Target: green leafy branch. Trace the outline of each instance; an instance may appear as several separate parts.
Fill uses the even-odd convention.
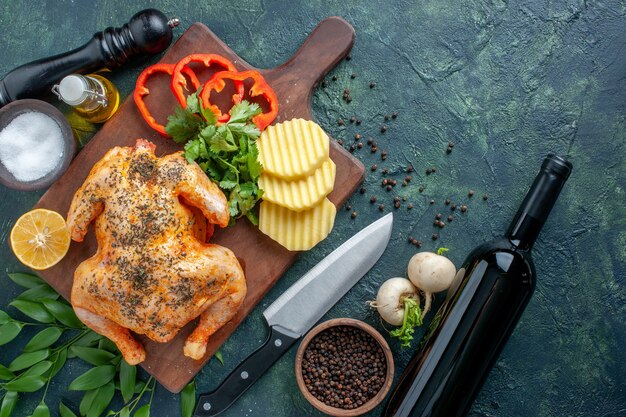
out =
[[[124,402],[121,409],[117,411],[109,410],[106,416],[133,417],[149,417],[153,397],[156,387],[156,380],[151,377],[145,382],[137,379],[137,367],[128,365],[113,342],[85,327],[76,316],[72,307],[53,289],[37,276],[23,273],[10,273],[8,278],[26,289],[9,304],[34,321],[21,321],[0,310],[0,345],[5,345],[13,341],[27,325],[45,327],[33,336],[22,349],[21,353],[7,366],[0,364],[0,417],[10,417],[18,402],[20,393],[32,393],[44,390],[41,400],[30,417],[50,417],[50,411],[45,401],[50,381],[64,366],[68,359],[77,358],[94,366],[70,382],[69,391],[84,391],[79,407],[79,415],[85,417],[99,417],[108,409],[118,390]],[[191,417],[195,403],[195,384],[193,380],[181,393],[181,405],[184,417]],[[58,406],[61,417],[78,417],[71,409],[62,402]],[[149,393],[148,403],[142,399]]]

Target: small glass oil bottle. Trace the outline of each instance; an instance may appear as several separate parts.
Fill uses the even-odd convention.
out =
[[[109,119],[116,111],[119,105],[119,93],[116,87],[107,79],[97,74],[81,75],[77,74],[73,74],[65,77],[56,85],[52,89],[59,99],[73,107],[75,112],[81,117],[87,121],[93,123],[102,123]]]

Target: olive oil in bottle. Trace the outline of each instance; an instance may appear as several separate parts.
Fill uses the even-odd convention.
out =
[[[92,123],[102,123],[109,119],[116,111],[119,105],[119,93],[117,89],[109,80],[98,74],[81,75],[77,74],[73,74],[65,77],[56,85],[52,89],[59,99],[73,107],[75,112],[85,120]]]

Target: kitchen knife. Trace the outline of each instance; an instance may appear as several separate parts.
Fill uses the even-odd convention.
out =
[[[391,235],[393,215],[390,213],[360,231],[323,259],[296,282],[267,308],[263,313],[270,330],[269,339],[246,359],[212,392],[199,397],[194,417],[205,417],[218,415],[232,404],[278,359],[324,315],[376,262],[385,250]]]

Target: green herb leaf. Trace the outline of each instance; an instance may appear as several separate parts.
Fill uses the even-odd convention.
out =
[[[441,256],[446,252],[450,251],[449,250],[448,248],[442,247],[438,249],[436,253]]]
[[[27,288],[33,288],[46,283],[42,279],[37,276],[32,274],[22,273],[9,273],[8,275],[11,280],[18,285]]]
[[[166,126],[166,131],[173,139],[177,143],[184,143],[188,140],[192,139],[197,136],[203,125],[203,121],[193,113],[188,112],[188,111],[178,107],[175,111],[174,115],[168,117],[168,122]]]
[[[15,374],[12,372],[7,368],[4,365],[0,364],[0,380],[9,380],[15,377]]]
[[[97,393],[85,417],[99,417],[106,409],[110,404],[112,400],[115,393],[115,384],[111,381],[97,389]]]
[[[20,375],[23,376],[41,376],[50,369],[53,364],[53,362],[45,360],[44,360],[32,366]]]
[[[111,381],[115,375],[116,371],[115,367],[111,365],[103,365],[91,369],[79,376],[71,382],[68,388],[70,391],[81,390],[81,391],[90,390],[101,387]]]
[[[201,87],[198,91],[187,96],[186,103],[186,109],[188,112],[195,113],[200,113],[201,105],[200,106],[199,96],[201,92]]]
[[[196,400],[195,393],[195,380],[192,380],[181,392],[181,401],[182,417],[192,417],[193,412],[195,407]]]
[[[43,304],[49,312],[53,315],[56,320],[69,327],[76,328],[83,328],[84,324],[78,319],[72,307],[66,303],[55,300],[42,300]]]
[[[120,388],[123,398],[126,403],[132,399],[134,393],[136,378],[136,367],[130,365],[123,359],[120,364],[119,378],[120,380]]]
[[[105,365],[109,365],[116,357],[116,355],[108,351],[101,349],[89,347],[77,346],[70,346],[70,353],[91,364],[97,366]]]
[[[85,416],[89,411],[94,400],[97,395],[99,390],[97,389],[92,389],[94,390],[90,390],[86,391],[79,405],[79,412],[81,416]]]
[[[0,346],[10,342],[20,333],[23,327],[22,323],[13,322],[15,321],[11,321],[1,326],[0,327]]]
[[[5,312],[2,310],[0,310],[0,325],[6,324],[8,322],[12,320],[10,316]]]
[[[229,113],[230,115],[229,124],[233,123],[244,122],[250,121],[253,117],[263,112],[259,105],[255,103],[251,103],[244,99],[241,103],[235,105],[230,109]]]
[[[146,404],[140,408],[135,412],[134,417],[149,417],[150,413],[150,408],[151,404]]]
[[[9,369],[13,372],[27,368],[44,360],[50,356],[50,349],[40,350],[41,351],[23,353],[14,359],[9,365]]]
[[[224,363],[223,356],[221,351],[219,350],[215,352],[214,356],[220,363],[223,367]]]
[[[53,360],[53,365],[48,376],[50,378],[52,378],[62,369],[66,362],[68,355],[68,349],[67,348],[57,351],[51,358],[52,362]]]
[[[26,345],[23,350],[25,352],[32,352],[46,348],[52,345],[59,339],[63,332],[62,330],[56,327],[48,327],[35,335]]]
[[[75,346],[85,346],[92,347],[97,345],[104,337],[92,331],[89,331],[83,336],[75,342],[72,344]]]
[[[31,288],[21,293],[17,298],[18,299],[23,300],[36,301],[44,299],[58,299],[60,295],[52,288],[48,284],[44,284]]]
[[[36,408],[31,416],[32,417],[50,417],[50,411],[46,404],[42,401]]]
[[[235,123],[229,122],[228,125],[229,128],[233,134],[245,135],[250,137],[257,138],[260,136],[260,132],[257,126],[253,124],[245,123]]]
[[[60,417],[77,417],[75,413],[73,412],[66,406],[61,402],[59,404]]]
[[[33,319],[39,322],[44,323],[50,323],[54,322],[54,317],[40,304],[32,301],[22,300],[16,299],[8,304],[16,308],[24,314]]]
[[[47,380],[43,377],[39,376],[26,376],[24,377],[19,377],[19,378],[4,384],[4,389],[8,391],[23,392],[34,392],[38,390],[44,386]]]
[[[120,410],[120,412],[119,416],[122,417],[130,417],[130,409],[126,406]]]
[[[9,391],[4,396],[2,403],[0,407],[0,417],[10,417],[15,406],[17,404],[18,396],[17,392],[13,392]]]
[[[406,347],[410,346],[410,343],[413,338],[414,328],[423,324],[422,319],[421,311],[418,301],[412,298],[406,297],[404,300],[404,305],[405,309],[402,327],[394,330],[390,332],[390,336],[398,338],[402,342],[401,347]]]
[[[204,119],[208,124],[213,125],[217,123],[217,118],[216,116],[211,109],[203,107],[201,102],[198,102],[199,111],[202,115]]]
[[[101,349],[109,351],[109,352],[117,354],[119,351],[116,346],[112,341],[107,338],[103,338],[99,341],[98,346],[98,348]]]

